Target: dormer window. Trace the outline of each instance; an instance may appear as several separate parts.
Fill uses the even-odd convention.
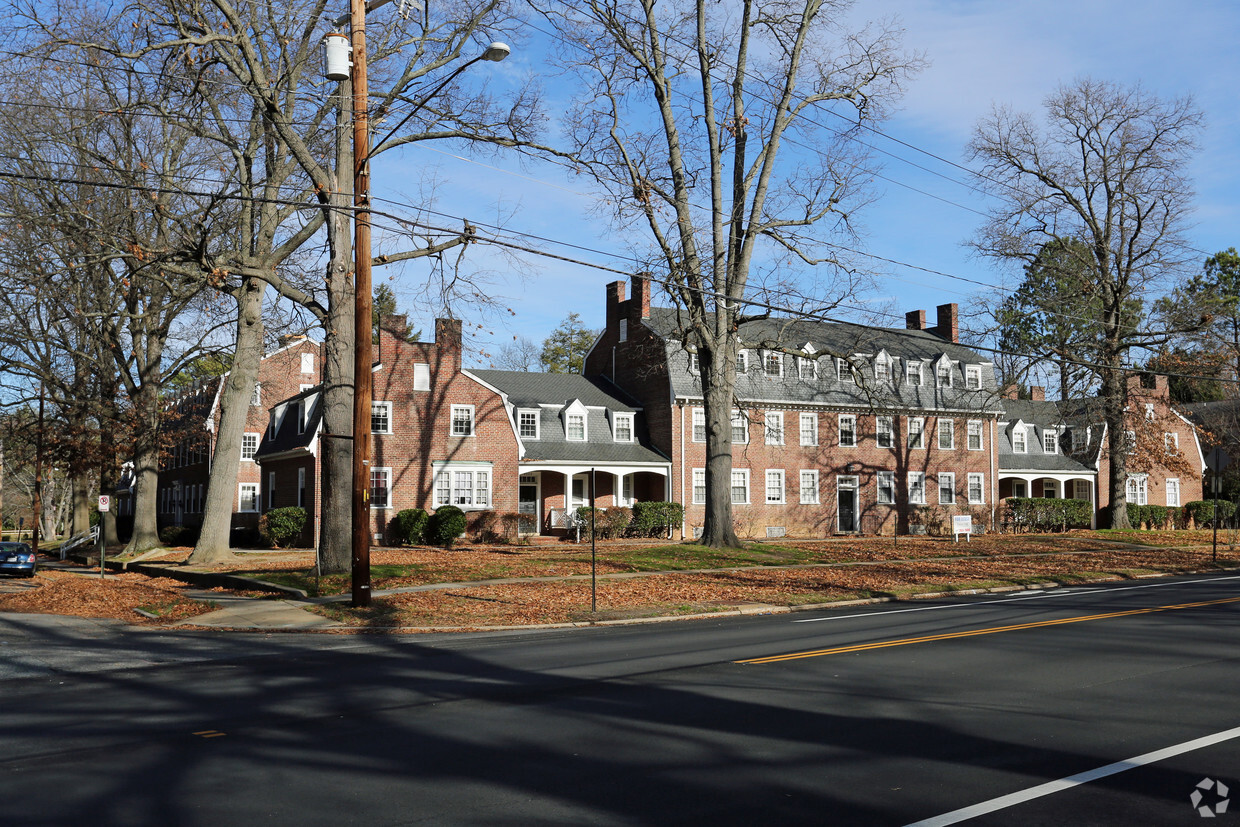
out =
[[[1058,454],[1058,432],[1054,429],[1048,428],[1043,430],[1043,448],[1045,453],[1050,454]]]
[[[1017,423],[1013,430],[1012,436],[1013,452],[1022,454],[1027,453],[1027,431],[1026,426],[1022,423]]]
[[[798,357],[797,362],[799,379],[806,381],[813,381],[817,379],[817,362],[814,358]]]
[[[965,368],[966,388],[971,389],[981,389],[981,367],[977,365],[968,365]]]
[[[633,442],[634,436],[634,413],[618,413],[613,414],[613,441],[628,443]]]
[[[874,376],[876,381],[884,383],[890,381],[892,373],[892,361],[890,356],[885,351],[881,351],[875,359],[874,364]]]
[[[919,361],[908,361],[906,364],[906,381],[909,385],[918,386],[922,385],[922,363]]]
[[[1072,451],[1075,453],[1084,449],[1088,442],[1089,436],[1089,428],[1073,428],[1071,431],[1071,439]]]
[[[519,409],[517,413],[518,425],[518,432],[521,439],[539,440],[539,411],[535,409]]]
[[[738,375],[747,373],[749,364],[749,351],[742,349],[737,352],[737,371]]]
[[[766,351],[763,362],[765,375],[769,378],[779,378],[783,376],[783,354],[776,351]]]
[[[953,385],[953,373],[951,360],[945,355],[938,360],[936,367],[936,380],[938,387],[945,388],[951,388]]]
[[[579,400],[575,400],[564,409],[565,438],[569,441],[587,441],[587,412],[585,407]]]
[[[842,357],[837,360],[837,377],[840,382],[852,384],[856,384],[856,376],[851,363],[848,359]]]
[[[699,356],[696,351],[691,351],[688,355],[690,372],[696,374],[700,374],[700,367]]]

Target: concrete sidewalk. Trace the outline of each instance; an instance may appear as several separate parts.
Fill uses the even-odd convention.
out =
[[[192,626],[235,629],[255,629],[312,630],[338,628],[346,628],[346,625],[318,615],[308,610],[314,603],[309,601],[281,598],[254,598],[221,594],[217,592],[190,590],[185,595],[196,600],[217,604],[221,607],[215,611],[177,622],[172,626]]]

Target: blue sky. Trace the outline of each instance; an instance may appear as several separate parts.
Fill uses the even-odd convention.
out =
[[[1237,159],[1240,132],[1235,93],[1240,64],[1232,39],[1240,27],[1240,2],[1209,0],[1180,4],[1142,0],[1007,0],[864,0],[853,13],[858,21],[896,16],[903,22],[906,47],[924,52],[931,65],[909,85],[900,110],[880,126],[882,132],[917,149],[875,136],[872,144],[886,152],[877,200],[860,215],[868,253],[914,266],[887,265],[870,300],[899,311],[927,309],[948,301],[960,302],[968,324],[968,308],[984,288],[949,276],[1000,286],[1017,282],[1019,277],[973,257],[963,243],[977,230],[986,201],[966,185],[964,150],[976,121],[998,103],[1037,113],[1045,96],[1059,85],[1086,76],[1128,84],[1138,82],[1164,98],[1192,94],[1208,120],[1192,170],[1198,195],[1190,243],[1206,255],[1240,243],[1240,163]],[[421,146],[383,155],[373,181],[376,195],[407,203],[423,203],[420,178],[435,176],[433,210],[585,247],[580,250],[544,242],[547,251],[610,267],[624,267],[622,260],[602,254],[626,249],[604,218],[589,214],[597,203],[588,180],[567,176],[563,167],[492,156],[469,159],[446,147]],[[519,281],[500,259],[478,259],[478,265],[495,271],[492,291],[514,312],[499,319],[464,318],[479,325],[475,341],[492,351],[519,334],[539,342],[570,312],[578,312],[589,326],[602,324],[604,286],[619,275],[531,256],[528,277]],[[470,70],[494,72],[497,94],[506,82],[529,74],[545,78],[548,100],[554,113],[564,94],[534,36],[534,47],[517,48],[503,64],[480,63]],[[412,265],[396,272],[375,271],[376,282],[388,278],[403,303],[425,273]],[[417,320],[424,329],[434,329],[425,315]],[[554,121],[546,139],[556,141]]]

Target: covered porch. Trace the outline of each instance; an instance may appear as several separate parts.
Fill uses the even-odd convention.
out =
[[[621,464],[519,463],[518,512],[521,516],[520,531],[524,534],[557,534],[565,532],[569,526],[569,517],[577,508],[593,504],[595,508],[630,507],[636,502],[663,501],[670,498],[670,464]]]
[[[1096,475],[1074,472],[1031,471],[1001,471],[999,478],[999,499],[1028,497],[1054,499],[1070,499],[1085,500],[1091,504],[1091,528],[1097,528],[1097,506]]]

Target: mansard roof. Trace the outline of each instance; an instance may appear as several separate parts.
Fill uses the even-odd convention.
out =
[[[1092,429],[1089,442],[1080,452],[1071,452],[1071,443],[1061,439],[1065,429],[1085,427],[1083,400],[1043,401],[1001,399],[1004,412],[1001,416],[997,448],[999,469],[1005,472],[1034,471],[1095,473],[1094,466],[1101,440],[1102,427]],[[1013,429],[1018,426],[1031,428],[1024,453],[1015,453],[1012,437]],[[1043,435],[1047,428],[1059,429],[1058,453],[1047,453],[1044,448]]]
[[[742,401],[757,404],[803,404],[888,409],[967,411],[994,415],[1000,411],[993,363],[967,347],[943,339],[928,331],[873,327],[843,322],[821,322],[797,319],[765,319],[745,322],[737,332],[741,348],[759,355],[744,373],[737,376],[736,395]],[[699,376],[689,370],[689,361],[680,340],[680,310],[653,307],[647,325],[666,342],[668,375],[676,398],[699,399],[702,395]],[[785,353],[783,377],[766,376],[759,353],[772,350]],[[836,368],[838,358],[849,358],[859,372],[860,382],[853,383],[839,380]],[[881,351],[892,360],[890,381],[876,382],[873,370],[875,358]],[[945,355],[952,364],[952,387],[939,387],[934,368]],[[817,379],[800,379],[796,357],[814,358],[817,363]],[[909,362],[921,362],[921,385],[906,382],[905,373]],[[980,372],[980,389],[967,389],[965,366],[976,366]]]

